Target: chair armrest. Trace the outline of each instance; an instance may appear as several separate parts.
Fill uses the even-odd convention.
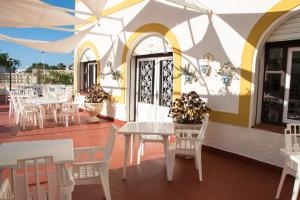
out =
[[[95,147],[86,147],[74,148],[74,152],[79,153],[81,153],[91,151],[91,150],[96,152],[97,151],[104,151],[105,149],[105,147],[103,146],[99,146]]]
[[[90,147],[74,148],[74,150],[75,162],[72,164],[76,165],[93,164],[97,164],[110,162],[110,160],[96,159],[96,154],[100,152],[103,153],[105,152],[105,147],[98,146],[96,147]],[[85,161],[82,161],[76,162],[76,159],[81,156],[79,155],[85,155],[87,156],[86,159],[82,159]]]

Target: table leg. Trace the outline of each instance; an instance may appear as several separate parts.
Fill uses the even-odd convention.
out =
[[[131,135],[130,146],[130,159],[129,163],[132,164],[133,163],[133,159],[134,147],[135,138],[135,134],[133,134]]]
[[[300,185],[300,166],[298,166],[297,169],[296,175],[294,183],[293,192],[292,198],[290,199],[294,200],[297,200],[298,198],[299,189]]]
[[[170,175],[170,165],[169,150],[169,145],[168,136],[164,135],[165,136],[161,136],[163,137],[164,147],[165,161],[166,167],[167,177],[168,181],[172,181],[172,177]]]
[[[131,136],[131,134],[124,134],[125,138],[125,143],[124,158],[123,173],[123,179],[126,179],[127,161],[128,163],[128,153],[129,143]]]

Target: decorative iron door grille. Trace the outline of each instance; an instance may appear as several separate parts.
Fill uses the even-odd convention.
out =
[[[154,100],[153,98],[154,96],[154,84],[155,64],[155,60],[146,60],[142,61],[138,61],[139,71],[139,86],[138,97],[138,101],[142,103],[153,104]]]
[[[167,107],[171,107],[173,91],[173,60],[171,59],[160,60],[160,83],[160,92],[159,105],[162,106]]]

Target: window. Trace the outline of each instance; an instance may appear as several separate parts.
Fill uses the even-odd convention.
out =
[[[94,85],[96,85],[97,75],[97,64],[94,62],[86,62],[85,64],[84,62],[83,77],[83,88],[86,89],[87,89],[93,86]]]
[[[265,64],[264,83],[262,105],[262,111],[261,116],[262,122],[266,123],[279,124],[296,122],[300,122],[300,51],[300,41],[289,41],[285,42],[267,43],[265,50]]]

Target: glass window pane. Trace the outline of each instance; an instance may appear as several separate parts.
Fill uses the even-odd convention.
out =
[[[283,55],[283,49],[281,48],[271,48],[270,50],[269,48],[268,58],[266,68],[267,71],[278,71],[282,70],[283,66],[282,68],[283,61],[282,63]]]
[[[266,74],[265,83],[265,96],[278,97],[276,98],[280,97],[281,81],[281,74]]]
[[[282,117],[283,99],[282,95],[281,94],[281,73],[275,73],[277,74],[271,73],[267,73],[265,76],[265,82],[264,99],[264,103],[262,115],[262,120],[265,122],[277,123],[281,121]]]
[[[296,120],[300,120],[300,51],[295,51],[294,53],[293,51],[292,58],[291,75],[290,84],[289,99],[287,118]]]

